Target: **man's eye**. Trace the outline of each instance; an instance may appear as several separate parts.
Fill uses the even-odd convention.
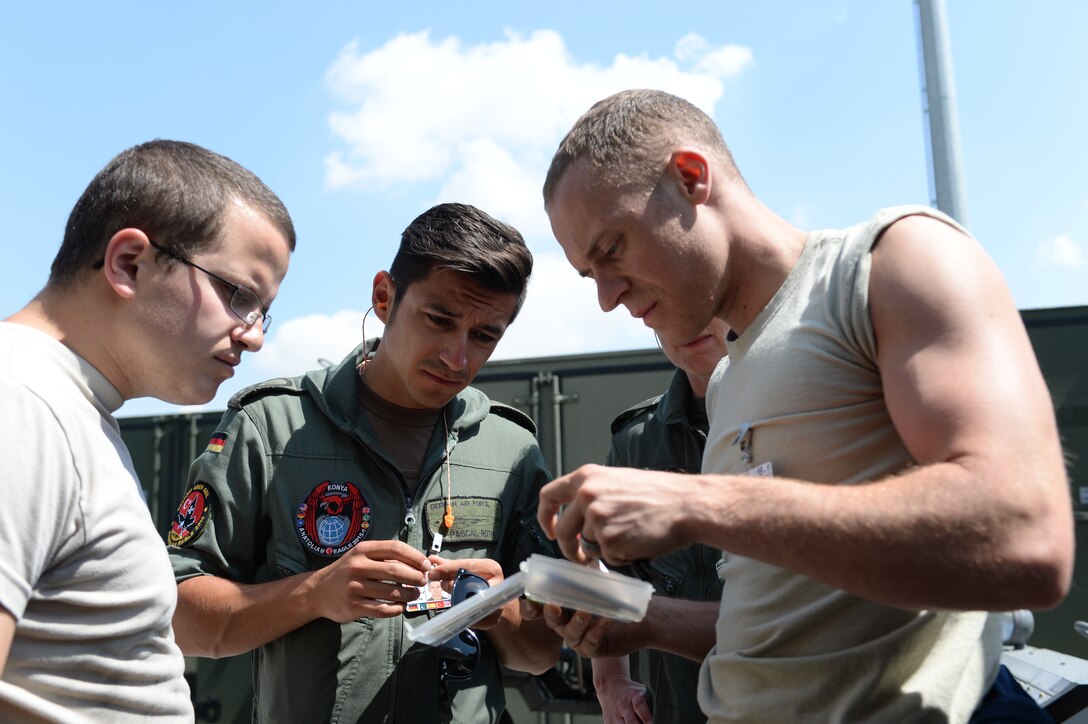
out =
[[[620,239],[617,239],[605,252],[603,256],[608,259],[612,259],[618,254],[621,241]]]
[[[479,332],[481,333],[476,333],[476,337],[482,344],[489,345],[496,345],[499,340],[499,338],[493,335],[485,333]]]

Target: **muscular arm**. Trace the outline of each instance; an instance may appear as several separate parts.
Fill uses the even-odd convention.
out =
[[[786,479],[699,475],[685,481],[691,495],[668,495],[677,483],[665,474],[587,466],[548,485],[541,494],[540,519],[546,531],[557,533],[566,556],[581,561],[576,535],[585,529],[602,547],[606,559],[618,562],[652,556],[697,541],[790,569],[875,601],[898,607],[1001,610],[1054,606],[1069,588],[1072,571],[1073,529],[1065,474],[1050,398],[1019,316],[999,273],[977,244],[941,222],[912,216],[891,226],[873,252],[870,305],[887,405],[894,425],[919,466],[894,477],[853,486],[827,486]],[[556,524],[558,505],[571,503]]]
[[[398,584],[423,585],[429,564],[421,553],[398,541],[363,541],[328,567],[265,583],[247,584],[209,575],[187,579],[178,585],[178,602],[173,621],[176,641],[185,654],[216,658],[244,653],[283,636],[320,617],[343,623],[363,617],[390,617],[402,614],[403,603],[416,597],[419,591]]]

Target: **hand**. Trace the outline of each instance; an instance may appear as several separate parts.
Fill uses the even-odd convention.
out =
[[[430,556],[428,565],[433,565],[427,575],[430,580],[443,580],[443,589],[452,593],[453,582],[457,575],[459,570],[463,569],[484,579],[492,587],[498,585],[505,579],[500,565],[494,560],[485,558],[461,559],[446,559],[439,556]],[[487,630],[496,626],[501,620],[506,607],[512,604],[517,605],[515,600],[472,625],[472,629]]]
[[[610,650],[608,634],[614,623],[608,619],[596,616],[584,611],[572,611],[553,604],[546,604],[541,607],[541,614],[547,626],[562,638],[567,647],[586,658],[612,657],[622,655]],[[522,612],[526,611],[523,604]]]
[[[617,674],[601,678],[597,677],[595,671],[594,684],[601,709],[604,724],[652,724],[653,716],[648,700],[646,687],[622,674]],[[595,670],[598,663],[594,662]]]
[[[595,543],[605,561],[614,565],[624,565],[638,559],[654,558],[695,542],[682,532],[686,514],[684,502],[698,496],[678,496],[678,491],[689,489],[696,478],[681,474],[590,465],[584,466],[545,485],[540,492],[538,519],[546,535],[558,541],[563,554],[572,561],[584,563],[590,559],[580,544],[582,538]]]
[[[430,563],[422,553],[402,542],[389,540],[374,540],[359,543],[330,565],[314,572],[311,577],[312,599],[318,603],[320,616],[342,623],[366,617],[385,618],[401,615],[405,603],[418,597],[419,591],[415,588],[426,583],[426,571],[430,570]]]

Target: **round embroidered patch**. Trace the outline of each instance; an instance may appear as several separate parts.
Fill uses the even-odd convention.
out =
[[[184,497],[176,513],[167,537],[167,543],[172,546],[183,546],[195,540],[203,531],[211,510],[211,502],[212,494],[210,488],[206,484],[198,482],[191,487]]]
[[[328,557],[337,557],[349,550],[365,538],[369,529],[371,510],[355,485],[350,482],[338,483],[326,481],[316,486],[303,502],[298,505],[295,522],[296,530],[303,545],[316,554]]]

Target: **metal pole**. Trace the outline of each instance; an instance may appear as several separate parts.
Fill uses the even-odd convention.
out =
[[[928,117],[931,166],[931,183],[936,207],[967,226],[967,210],[963,168],[960,147],[959,126],[955,98],[956,94],[953,76],[950,40],[947,25],[947,15],[944,0],[916,0],[924,73],[925,113]]]

